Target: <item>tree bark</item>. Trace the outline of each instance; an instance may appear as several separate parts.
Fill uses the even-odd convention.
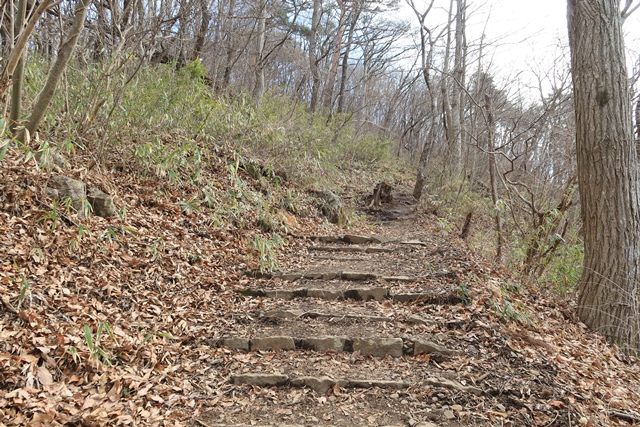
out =
[[[343,39],[346,23],[346,10],[347,12],[346,0],[337,0],[340,10],[337,30],[334,39],[332,57],[329,65],[329,69],[324,92],[324,108],[330,113],[332,109],[334,98],[334,92],[337,74]]]
[[[21,102],[24,67],[26,52],[23,52],[17,64],[13,78],[11,97],[11,101],[10,118],[9,122],[11,132],[14,133],[19,122],[21,111]],[[19,0],[15,18],[14,34],[19,34],[24,24],[26,18],[27,0]]]
[[[264,62],[264,55],[266,36],[266,8],[267,4],[266,0],[257,0],[256,3],[257,10],[256,35],[256,49],[254,81],[253,96],[256,107],[260,106],[265,89]]]
[[[450,133],[452,138],[451,145],[453,176],[457,178],[462,171],[462,133],[463,113],[464,107],[461,84],[464,84],[465,60],[466,49],[465,45],[466,7],[466,0],[456,0],[456,15],[454,65],[452,76],[451,97],[451,102]]]
[[[322,0],[313,0],[313,8],[311,26],[308,38],[309,50],[309,64],[312,81],[311,96],[309,108],[310,112],[315,112],[318,104],[320,84],[320,77],[317,54],[317,33],[320,21],[322,4]]]
[[[26,24],[22,29],[6,60],[5,65],[0,76],[0,103],[4,104],[6,97],[6,92],[13,78],[13,75],[19,62],[22,58],[28,42],[40,17],[53,3],[53,0],[44,0],[38,4],[36,8],[31,14]]]
[[[44,86],[38,95],[25,129],[32,135],[37,129],[53,96],[58,83],[73,52],[80,34],[83,28],[88,9],[92,0],[79,0],[76,6],[74,20],[67,38],[60,48],[55,62],[51,68]],[[23,132],[20,138],[24,139],[25,136]]]
[[[492,201],[494,212],[494,222],[496,237],[496,263],[501,263],[503,256],[503,230],[499,206],[499,198],[497,184],[497,171],[496,156],[494,152],[495,148],[495,121],[492,108],[492,97],[490,93],[485,93],[484,97],[485,101],[485,109],[487,120],[487,142],[486,146],[488,158],[489,168],[490,188]]]
[[[235,50],[231,32],[233,28],[233,17],[236,7],[236,0],[229,0],[229,4],[227,13],[223,27],[223,36],[226,55],[225,56],[225,62],[222,83],[217,89],[218,91],[227,89],[230,83],[232,69],[234,64],[233,57]]]
[[[638,282],[640,276],[640,171],[634,141],[621,18],[618,0],[568,0],[568,22],[574,93],[576,128],[577,165],[584,238],[584,271],[579,286],[578,315],[586,325],[627,349],[640,350],[640,295]]]
[[[208,34],[211,18],[211,14],[209,10],[209,2],[206,0],[200,0],[200,11],[201,17],[200,23],[195,39],[194,48],[191,57],[192,61],[197,59],[201,57],[204,48],[207,32]]]
[[[352,5],[350,26],[344,51],[342,61],[340,84],[338,96],[338,101],[337,112],[340,113],[344,112],[345,104],[345,93],[348,80],[349,62],[349,58],[353,41],[356,26],[362,10],[361,4],[357,1]]]

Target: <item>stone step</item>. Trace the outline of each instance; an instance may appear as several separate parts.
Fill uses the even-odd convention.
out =
[[[325,394],[331,389],[337,386],[343,389],[358,388],[376,388],[397,390],[406,389],[410,387],[427,386],[444,388],[462,393],[480,396],[484,394],[483,390],[477,387],[465,385],[451,379],[435,376],[426,378],[419,383],[414,383],[405,381],[372,379],[334,379],[329,376],[291,376],[283,374],[263,373],[245,373],[232,375],[229,381],[235,385],[248,385],[260,387],[307,387],[320,394]]]
[[[421,325],[436,326],[437,322],[419,314],[411,313],[404,315],[391,317],[386,315],[365,314],[353,313],[354,307],[348,306],[339,311],[334,308],[329,310],[325,307],[311,308],[304,309],[300,308],[275,308],[267,310],[262,310],[253,314],[254,317],[267,322],[275,322],[305,319],[321,319],[330,321],[343,320],[349,320],[367,322],[405,323],[413,325]],[[372,313],[370,308],[368,312]]]
[[[403,381],[368,379],[333,379],[328,376],[321,376],[317,377],[313,376],[291,377],[287,375],[278,374],[250,373],[246,374],[232,375],[231,379],[231,383],[235,385],[249,385],[263,387],[280,387],[284,386],[301,387],[308,387],[320,394],[324,394],[329,390],[337,386],[343,389],[356,388],[378,388],[399,390],[408,388],[413,384]]]
[[[233,350],[252,351],[283,351],[306,350],[324,353],[329,352],[343,352],[348,353],[357,352],[363,356],[382,357],[391,356],[389,357],[413,356],[428,354],[435,360],[441,361],[453,358],[462,354],[461,351],[450,349],[434,341],[429,337],[417,337],[413,338],[380,336],[366,337],[356,337],[329,335],[299,337],[284,335],[270,336],[266,335],[250,338],[239,336],[229,336],[210,339],[209,344],[216,347],[221,347]]]
[[[359,245],[343,246],[332,245],[330,246],[309,246],[307,249],[312,252],[336,252],[359,253],[392,253],[397,251],[397,248],[390,248],[374,246],[357,246]]]
[[[252,270],[245,273],[248,277],[263,279],[280,279],[285,281],[310,280],[318,280],[329,281],[333,280],[354,281],[374,281],[397,282],[415,282],[441,278],[449,278],[453,279],[457,278],[457,274],[451,271],[443,270],[418,277],[414,276],[398,275],[382,275],[368,272],[350,271],[318,271],[296,272],[264,272],[257,270]]]
[[[428,356],[379,359],[361,356],[355,353],[335,353],[249,352],[225,358],[226,362],[216,366],[217,373],[211,385],[217,391],[211,400],[204,401],[202,420],[212,424],[280,425],[331,426],[434,426],[428,422],[449,427],[465,425],[492,426],[480,416],[476,418],[461,418],[468,402],[475,401],[474,395],[485,394],[484,389],[489,386],[479,374],[457,369],[461,361],[454,361],[445,369],[446,364],[429,363]],[[213,349],[213,354],[228,354],[229,350]],[[348,388],[339,386],[341,381],[348,382]],[[395,385],[409,388],[391,388]],[[463,405],[456,409],[453,403]],[[445,413],[452,409],[456,414]]]
[[[387,299],[397,302],[404,303],[416,303],[440,305],[448,305],[459,304],[468,302],[468,298],[456,290],[451,289],[438,292],[413,291],[411,292],[394,292],[390,287],[368,287],[348,288],[344,289],[340,288],[331,288],[325,289],[314,287],[300,287],[291,289],[277,289],[247,288],[237,291],[242,295],[249,297],[259,297],[292,300],[298,298],[314,298],[326,300],[339,300],[348,299],[360,301],[381,301]]]
[[[382,240],[376,237],[370,236],[365,236],[349,234],[343,234],[345,235],[331,236],[312,236],[308,239],[324,243],[344,243],[354,245],[381,244],[384,242]]]

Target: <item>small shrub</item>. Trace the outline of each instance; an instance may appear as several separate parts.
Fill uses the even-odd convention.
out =
[[[270,237],[266,238],[259,235],[254,236],[251,245],[257,256],[258,265],[261,272],[274,272],[278,267],[275,251],[284,245],[284,240],[277,234],[272,234]]]
[[[583,267],[583,248],[581,244],[571,244],[567,245],[563,245],[556,251],[555,255],[548,265],[543,275],[540,279],[542,283],[548,284],[557,292],[561,295],[566,295],[574,291],[577,284],[581,278]]]

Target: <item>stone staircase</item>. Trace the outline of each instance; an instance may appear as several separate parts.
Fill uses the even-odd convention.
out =
[[[412,238],[343,235],[307,238],[310,244],[300,255],[306,266],[302,269],[276,273],[247,272],[251,285],[238,290],[238,296],[253,310],[233,313],[227,327],[206,343],[230,353],[238,361],[231,366],[227,386],[229,395],[249,399],[246,410],[232,412],[220,407],[213,407],[199,423],[203,425],[371,425],[450,426],[459,425],[459,413],[447,401],[482,395],[484,391],[463,374],[446,369],[446,364],[480,351],[471,344],[448,335],[446,329],[458,327],[430,319],[429,312],[469,302],[469,295],[457,272],[450,269],[442,250],[433,247],[433,242]]]

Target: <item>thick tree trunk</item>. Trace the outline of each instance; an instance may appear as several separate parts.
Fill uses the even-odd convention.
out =
[[[568,17],[575,105],[578,178],[584,234],[584,269],[579,288],[578,313],[584,323],[624,347],[636,350],[640,349],[640,227],[640,173],[633,135],[629,93],[621,19],[618,0],[568,0]]]

